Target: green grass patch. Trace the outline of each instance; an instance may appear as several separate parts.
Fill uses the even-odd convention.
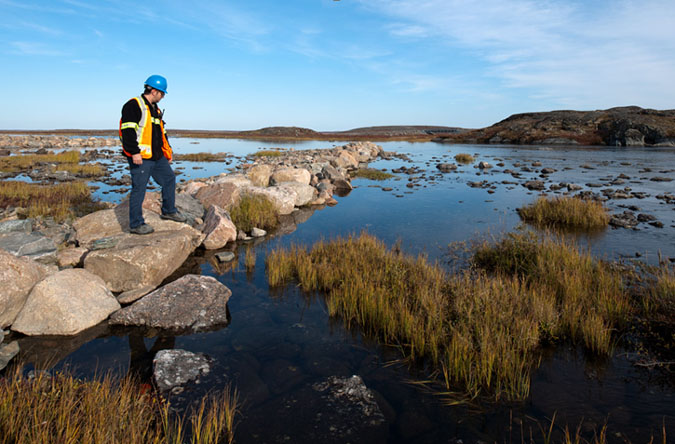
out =
[[[51,217],[60,222],[82,216],[107,207],[101,203],[92,200],[89,188],[82,182],[74,182],[50,185],[42,185],[16,181],[2,181],[0,185],[0,208],[13,207],[22,208],[21,215],[25,217]]]
[[[377,169],[371,168],[360,168],[351,175],[356,178],[363,178],[371,180],[385,180],[396,176],[394,175]]]
[[[472,155],[464,153],[461,153],[454,156],[455,161],[459,163],[466,164],[471,163],[474,161],[474,157]]]
[[[284,154],[280,151],[276,150],[261,150],[256,152],[253,155],[256,157],[278,157]]]
[[[449,275],[438,264],[430,264],[423,256],[411,257],[387,249],[382,242],[367,234],[319,243],[308,249],[296,246],[272,252],[267,259],[267,274],[271,287],[297,281],[304,290],[326,292],[329,315],[341,317],[347,326],[354,325],[384,343],[399,346],[410,360],[425,359],[436,371],[447,388],[455,393],[458,387],[467,398],[485,395],[495,399],[521,400],[529,394],[531,370],[538,364],[538,350],[544,344],[569,338],[598,354],[610,354],[614,334],[631,314],[631,305],[624,288],[621,273],[557,238],[540,240],[531,235],[511,235],[494,245],[482,244],[476,248],[471,269]]]
[[[149,393],[144,393],[138,383],[128,378],[117,381],[108,376],[100,380],[82,381],[68,374],[59,373],[50,376],[41,371],[34,379],[26,379],[17,371],[13,374],[0,379],[0,444],[65,443],[158,443],[183,443],[187,437],[193,443],[229,443],[233,442],[234,420],[237,410],[237,393],[227,389],[222,395],[204,399],[200,406],[183,417],[178,417],[170,412],[170,405]]]
[[[180,154],[175,154],[174,158],[178,161],[183,161],[206,162],[221,162],[225,160],[229,157],[229,153],[209,153],[204,152],[200,153]]]
[[[610,215],[604,206],[600,202],[572,197],[540,197],[534,203],[518,209],[518,213],[524,221],[540,227],[552,227],[582,230],[594,230],[606,228],[610,219]]]
[[[238,204],[234,205],[230,210],[230,216],[232,221],[238,229],[249,233],[255,227],[265,230],[275,229],[279,222],[279,214],[273,202],[263,195],[244,194],[241,198]]]
[[[23,155],[0,157],[0,171],[5,172],[19,172],[24,170],[33,168],[38,165],[51,163],[60,164],[75,164],[79,163],[80,155],[78,151],[66,151],[56,154],[35,154]]]

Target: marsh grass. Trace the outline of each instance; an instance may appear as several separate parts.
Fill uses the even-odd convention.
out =
[[[540,197],[534,203],[518,209],[518,213],[524,221],[540,227],[555,227],[588,230],[595,230],[607,227],[610,217],[608,211],[600,202],[572,197]]]
[[[284,154],[280,151],[276,150],[261,150],[256,152],[253,155],[256,157],[278,157]]]
[[[72,164],[68,163],[66,164],[60,164],[56,166],[55,170],[60,171],[67,171],[75,175],[83,177],[98,177],[102,176],[106,174],[106,169],[102,166],[98,164],[83,165],[79,164]]]
[[[213,153],[199,152],[201,153],[175,154],[175,160],[180,161],[208,162],[220,162],[224,161],[229,157],[229,153]]]
[[[384,180],[395,177],[395,175],[376,169],[371,168],[360,168],[353,173],[353,177],[358,178],[363,178],[371,180]]]
[[[438,372],[450,395],[459,386],[465,399],[480,396],[511,400],[524,399],[529,394],[531,369],[538,364],[538,348],[543,344],[564,339],[576,340],[595,353],[606,354],[611,350],[612,334],[630,312],[630,305],[624,293],[620,274],[557,238],[540,241],[532,235],[512,235],[494,245],[484,244],[477,247],[471,269],[449,275],[438,264],[430,264],[424,256],[412,257],[387,250],[383,243],[366,233],[330,242],[319,241],[310,250],[296,246],[283,250],[275,250],[267,257],[267,273],[270,286],[278,286],[296,280],[305,291],[326,291],[329,315],[341,317],[347,326],[356,325],[363,331],[385,343],[401,347],[406,357],[412,360],[424,359]]]
[[[265,230],[269,230],[275,228],[279,222],[279,215],[274,203],[266,197],[262,195],[244,194],[238,203],[230,209],[230,216],[232,221],[238,229],[242,230],[248,233],[255,227]]]
[[[92,200],[89,188],[82,182],[74,182],[50,185],[42,185],[16,181],[2,181],[0,185],[0,208],[12,207],[23,208],[21,215],[25,217],[51,217],[60,222],[87,214],[106,207],[101,203]]]
[[[454,158],[458,163],[467,164],[472,162],[475,160],[473,156],[469,154],[464,153],[460,153],[456,155],[455,154]]]
[[[255,268],[256,260],[256,255],[255,250],[254,248],[249,246],[246,250],[245,255],[244,261],[245,263],[245,267],[247,271],[251,271]]]
[[[35,167],[40,164],[46,164],[50,163],[61,164],[78,164],[80,159],[80,155],[78,151],[66,151],[56,154],[34,154],[0,157],[0,171],[5,172],[18,172]]]
[[[183,417],[178,417],[170,411],[170,405],[141,390],[137,382],[128,378],[116,380],[109,375],[97,380],[82,381],[66,373],[48,374],[39,372],[34,379],[25,379],[18,370],[0,380],[0,444],[59,443],[177,443],[183,443],[188,434],[191,443],[232,443],[237,410],[238,394],[227,388],[221,396],[213,396],[202,400],[201,405]]]

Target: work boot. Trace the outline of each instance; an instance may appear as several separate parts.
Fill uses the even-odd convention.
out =
[[[159,216],[163,219],[170,220],[177,222],[186,222],[187,220],[186,216],[185,216],[181,213],[177,211],[176,212],[167,214],[162,214]]]
[[[154,232],[154,229],[149,225],[145,223],[137,227],[131,228],[130,229],[130,233],[142,235],[149,234]]]

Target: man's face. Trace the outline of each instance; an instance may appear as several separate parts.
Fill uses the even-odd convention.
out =
[[[156,89],[152,89],[150,96],[151,98],[152,103],[158,103],[165,95],[165,93]]]

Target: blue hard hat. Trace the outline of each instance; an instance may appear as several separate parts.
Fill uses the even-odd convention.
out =
[[[167,92],[167,82],[166,78],[160,75],[151,75],[143,84],[158,90],[166,94]]]

